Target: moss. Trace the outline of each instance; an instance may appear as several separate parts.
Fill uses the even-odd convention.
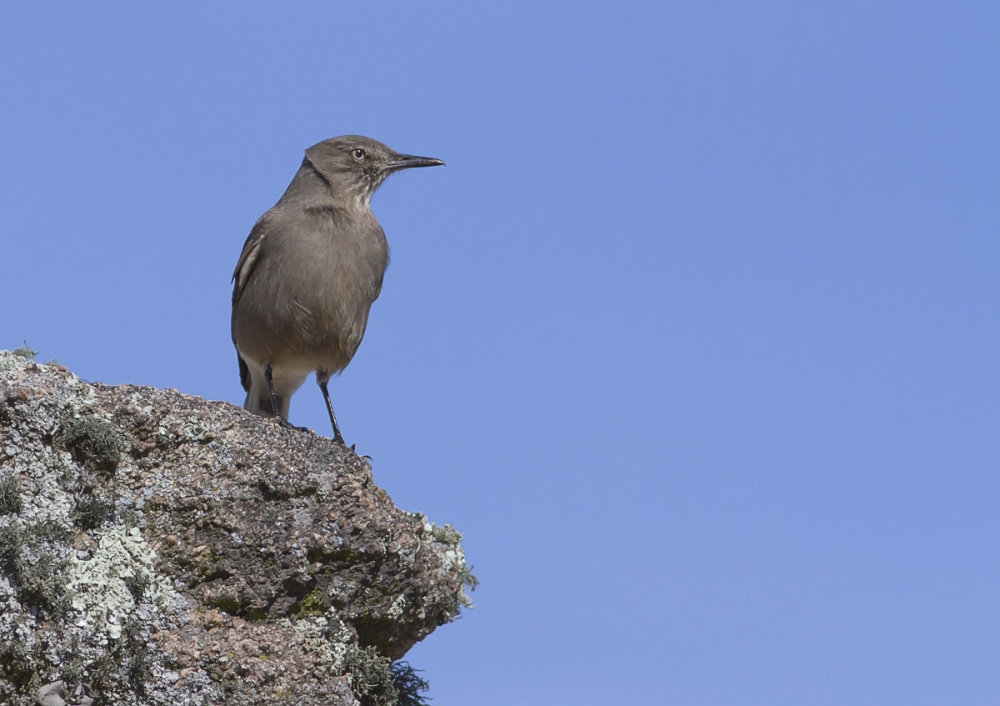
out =
[[[97,495],[88,494],[78,498],[72,517],[76,524],[86,530],[91,530],[97,528],[112,515],[114,508],[113,502]]]
[[[121,515],[122,524],[127,531],[140,526],[140,518],[137,512],[132,509],[126,509]]]
[[[206,602],[207,606],[220,610],[224,613],[255,623],[267,622],[272,615],[267,607],[251,607],[250,601],[244,600],[239,600],[230,596],[227,596]]]
[[[34,362],[34,359],[38,352],[30,348],[25,340],[24,346],[16,348],[11,352],[15,355]]]
[[[391,660],[381,656],[375,647],[354,648],[345,655],[344,668],[350,676],[351,688],[362,706],[395,706],[399,693],[391,672]]]
[[[429,684],[417,674],[420,670],[413,669],[406,661],[397,661],[390,668],[392,678],[398,692],[396,706],[427,706],[429,700],[421,694],[429,690]]]
[[[462,588],[458,594],[443,596],[438,603],[441,613],[438,618],[437,625],[441,626],[450,623],[458,618],[463,608],[471,608],[475,607],[468,593],[478,586],[479,581],[472,573],[470,567],[462,567],[459,571],[459,576],[462,582]]]
[[[232,573],[225,569],[215,564],[219,557],[211,553],[209,556],[204,557],[203,563],[199,564],[197,568],[198,583],[206,583],[217,580],[224,580],[232,577]]]
[[[233,616],[242,617],[246,611],[248,606],[247,602],[238,600],[230,597],[223,597],[207,603],[209,605],[218,609],[223,612]]]
[[[144,572],[140,572],[123,578],[125,585],[136,604],[141,603],[143,597],[144,597],[152,582],[149,576]]]
[[[35,681],[37,671],[40,666],[38,655],[33,655],[23,642],[15,638],[0,642],[0,692],[0,696],[8,696],[12,694],[5,694],[3,688],[4,682],[12,687],[14,693],[25,694],[29,692],[31,684]]]
[[[432,525],[432,535],[435,541],[447,544],[458,545],[464,537],[450,525],[447,524],[443,526]]]
[[[274,697],[279,700],[293,695],[294,689],[290,686],[277,686],[275,689]]]
[[[266,622],[269,617],[267,609],[263,608],[253,608],[246,612],[244,619],[248,620],[248,621],[257,623]]]
[[[301,599],[314,592],[316,586],[314,578],[308,577],[305,581],[301,580],[297,577],[291,577],[284,580],[282,585],[287,594],[291,597]]]
[[[20,558],[16,565],[17,586],[19,599],[22,603],[40,608],[54,615],[66,609],[68,604],[66,590],[68,581],[67,570],[67,562],[45,552],[33,563]]]
[[[469,591],[473,591],[479,586],[479,579],[471,572],[475,567],[465,566],[460,570],[460,577],[464,587]],[[464,607],[472,607],[471,598],[466,594],[464,593],[462,602]]]
[[[0,528],[0,567],[11,576],[19,601],[26,605],[38,608],[54,616],[67,606],[68,562],[56,555],[45,543],[60,540],[65,540],[68,534],[65,528],[58,522],[47,520],[23,526],[11,525]]]
[[[87,672],[88,663],[82,653],[81,641],[79,634],[73,634],[70,639],[67,648],[60,653],[60,664],[63,679],[69,683],[78,683],[82,682]]]
[[[395,663],[380,654],[374,646],[364,648],[352,647],[344,657],[344,669],[349,676],[352,690],[362,706],[427,706],[428,699],[421,695],[429,689],[428,683],[406,661],[399,661]]]
[[[123,624],[121,637],[117,641],[114,648],[102,655],[89,669],[92,679],[92,686],[98,693],[125,693],[131,691],[142,697],[146,696],[145,687],[152,677],[152,667],[155,660],[141,629],[141,624],[136,620],[128,620]]]
[[[377,617],[371,614],[367,613],[352,620],[352,625],[356,630],[359,642],[363,645],[377,649],[387,649],[397,638],[399,623],[395,618],[383,617]]]
[[[13,514],[19,514],[23,509],[18,480],[13,474],[8,474],[0,478],[0,515]]]
[[[304,617],[322,615],[325,613],[327,607],[324,602],[321,591],[317,588],[312,591],[295,603],[290,611],[297,617]]]
[[[347,548],[327,551],[319,547],[308,547],[306,556],[309,563],[333,564],[338,563],[358,564],[364,562],[365,558],[364,554],[359,551]]]
[[[91,414],[76,418],[68,418],[64,421],[57,437],[58,441],[71,453],[74,459],[92,471],[112,472],[117,468],[121,455],[121,441],[118,429],[112,424]]]
[[[145,686],[151,679],[151,675],[154,658],[147,640],[140,634],[140,622],[133,620],[126,623],[123,633],[123,638],[120,642],[121,656],[130,685],[140,696],[145,696]]]
[[[27,539],[34,542],[47,541],[66,541],[69,535],[69,531],[67,527],[57,520],[51,518],[31,523],[24,528],[24,533]]]
[[[59,522],[52,520],[44,520],[25,525],[13,524],[0,527],[0,564],[6,564],[14,561],[25,546],[35,549],[39,549],[43,542],[66,539],[68,535],[66,528]]]
[[[18,525],[12,525],[14,524],[0,527],[0,566],[7,566],[19,552],[24,541],[23,532],[22,528]]]

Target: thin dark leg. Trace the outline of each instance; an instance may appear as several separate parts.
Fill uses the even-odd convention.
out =
[[[268,387],[273,414],[275,418],[282,419],[280,415],[279,409],[273,383],[272,370],[272,365],[269,363],[264,366],[264,376]]]
[[[324,397],[332,426],[334,434],[334,441],[342,445],[346,445],[339,429],[335,416],[328,390],[327,383],[325,380],[321,381],[317,380]]]

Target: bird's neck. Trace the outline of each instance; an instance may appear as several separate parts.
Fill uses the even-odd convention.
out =
[[[312,206],[321,205],[325,207],[360,213],[370,212],[371,190],[358,185],[353,188],[345,184],[337,185],[322,174],[306,159],[292,180],[281,199],[281,203],[289,204],[302,201]]]

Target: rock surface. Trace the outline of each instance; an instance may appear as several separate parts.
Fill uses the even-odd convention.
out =
[[[457,532],[396,508],[384,491],[375,486],[367,460],[325,438],[285,428],[231,405],[147,387],[85,384],[61,366],[35,364],[28,356],[0,352],[0,703],[16,705],[111,704],[393,704],[392,662],[470,603],[465,589],[475,582],[466,564]]]

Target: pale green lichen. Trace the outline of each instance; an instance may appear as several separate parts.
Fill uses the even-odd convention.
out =
[[[449,610],[450,620],[456,618],[461,608],[474,608],[469,592],[475,590],[479,582],[472,572],[472,568],[467,563],[464,551],[460,543],[464,537],[449,524],[442,526],[435,525],[422,512],[410,513],[410,517],[413,522],[423,526],[424,536],[430,538],[431,545],[442,560],[444,571],[456,569],[462,581],[462,590],[455,599],[456,603],[454,607]]]
[[[303,639],[309,652],[320,656],[320,662],[328,668],[331,674],[342,674],[344,670],[344,660],[356,640],[350,628],[332,612],[322,616],[307,616],[294,619],[280,619],[278,623],[293,628]]]
[[[394,619],[398,619],[403,615],[407,602],[405,594],[399,594],[393,601],[386,613],[387,617]]]
[[[108,703],[137,704],[133,686],[153,683],[166,694],[170,687],[155,681],[159,657],[148,647],[151,633],[166,626],[184,602],[154,570],[155,555],[140,533],[141,514],[129,506],[115,513],[114,478],[132,471],[129,458],[121,456],[121,435],[109,417],[96,415],[89,409],[97,397],[92,387],[60,369],[57,398],[15,399],[5,407],[0,451],[14,460],[0,471],[0,517],[0,701],[15,706],[33,704],[38,690],[59,681],[96,689]],[[9,380],[26,371],[43,377],[54,374],[28,357],[0,351],[0,372]],[[91,550],[74,550],[74,530]],[[106,474],[96,481],[95,470]]]
[[[164,578],[157,577],[154,568],[155,554],[146,542],[138,528],[127,529],[121,526],[113,526],[100,536],[98,548],[85,560],[74,557],[70,561],[68,589],[73,593],[72,608],[78,613],[77,626],[87,626],[98,632],[103,632],[109,639],[116,640],[121,636],[123,623],[136,607],[135,586],[139,583],[145,586],[143,593],[148,595],[151,602],[161,609],[168,609],[172,602],[179,598]]]

